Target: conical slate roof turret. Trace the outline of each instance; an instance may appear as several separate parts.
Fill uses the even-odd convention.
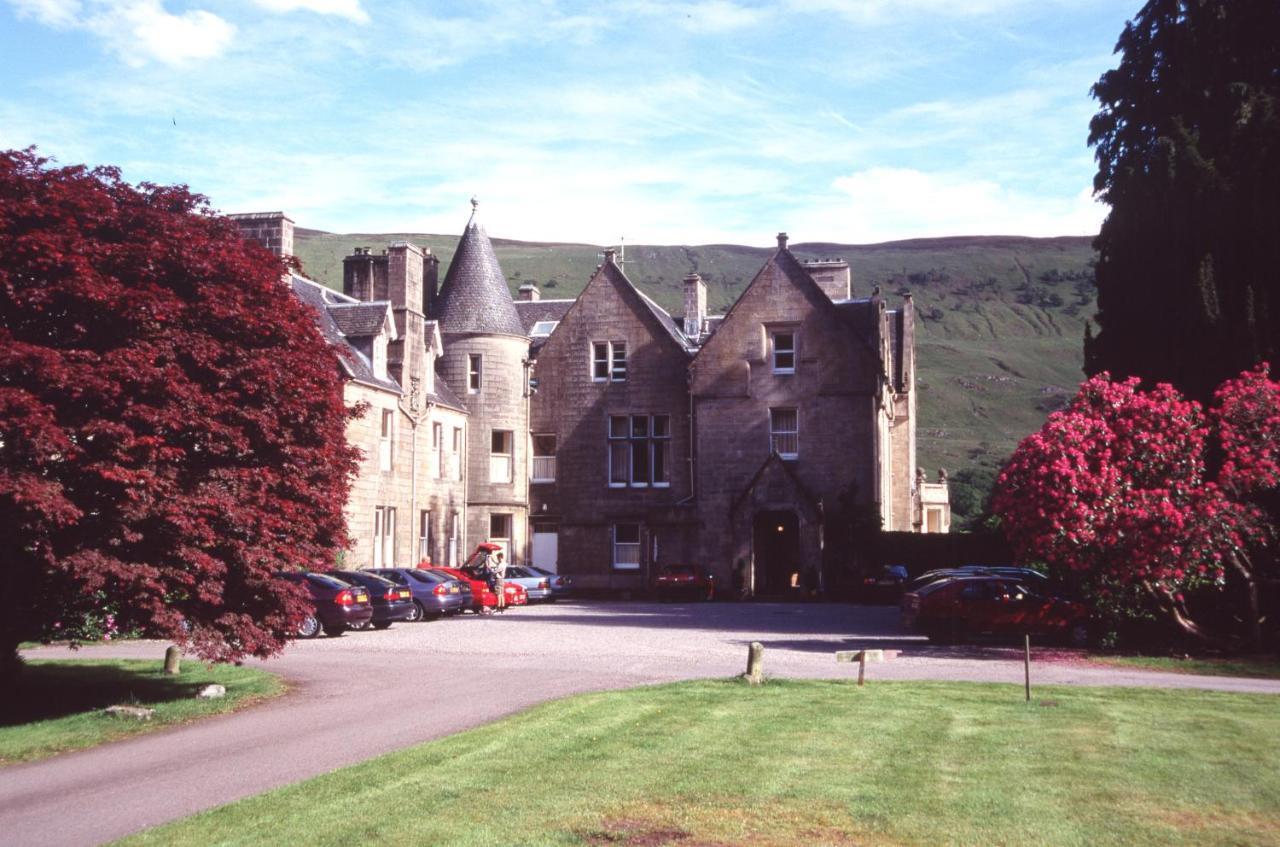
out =
[[[484,229],[476,220],[473,200],[473,211],[450,264],[434,312],[445,333],[476,333],[524,336],[525,332],[514,305],[508,284],[499,265],[491,243]]]

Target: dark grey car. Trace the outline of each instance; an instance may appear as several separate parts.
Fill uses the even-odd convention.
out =
[[[410,589],[413,597],[413,611],[406,620],[417,621],[439,617],[471,608],[473,602],[470,583],[454,579],[446,574],[433,570],[414,568],[391,568],[387,569],[373,569],[368,571]]]

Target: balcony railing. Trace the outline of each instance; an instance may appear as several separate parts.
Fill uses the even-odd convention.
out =
[[[554,482],[556,477],[556,460],[555,456],[534,456],[533,458],[531,482],[537,483]]]

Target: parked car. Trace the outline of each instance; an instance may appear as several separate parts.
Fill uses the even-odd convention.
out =
[[[689,599],[710,601],[714,599],[715,591],[714,576],[698,565],[682,564],[672,564],[661,567],[655,578],[654,586],[659,602],[684,597]]]
[[[572,589],[572,578],[568,576],[559,574],[536,566],[526,565],[527,569],[548,578],[549,583],[552,593],[548,599],[549,603],[568,595]]]
[[[458,579],[430,568],[393,568],[389,569],[376,569],[369,571],[408,588],[412,596],[412,612],[406,620],[413,622],[436,618],[459,612],[472,607],[472,590],[470,581]]]
[[[1079,603],[1041,591],[1039,586],[1029,586],[1026,581],[990,575],[972,575],[942,579],[905,594],[902,605],[902,624],[925,635],[931,640],[944,642],[961,640],[975,635],[1018,636],[1026,634],[1063,640],[1077,646],[1087,644],[1090,635],[1088,609]]]
[[[998,576],[1024,580],[1039,588],[1049,590],[1050,579],[1044,574],[1031,568],[997,565],[965,565],[952,568],[937,569],[926,572],[907,583],[904,588],[904,593],[914,591],[927,584],[943,579],[977,575]]]
[[[333,576],[352,584],[362,586],[368,590],[373,611],[371,623],[372,627],[379,630],[388,628],[396,621],[408,620],[414,612],[412,593],[408,587],[399,585],[379,575],[366,571],[354,571],[342,570],[332,572]]]
[[[878,574],[870,574],[864,577],[860,589],[860,598],[866,602],[898,602],[903,591],[903,587],[909,578],[907,569],[904,565],[897,564],[893,565],[884,565]]]
[[[456,579],[465,580],[470,584],[472,601],[472,611],[481,612],[498,608],[497,595],[489,589],[487,582],[474,571],[441,566],[437,566],[431,569]],[[529,597],[523,586],[513,582],[505,582],[504,590],[507,607],[526,605]]]
[[[529,602],[554,599],[549,577],[526,566],[509,565],[506,570],[505,581],[521,585],[526,591]]]
[[[297,637],[306,639],[315,638],[322,630],[327,635],[333,637],[341,635],[345,630],[366,624],[373,619],[373,610],[367,590],[326,574],[299,571],[295,572],[277,572],[278,577],[304,586],[310,592],[315,611],[300,622],[297,633]]]

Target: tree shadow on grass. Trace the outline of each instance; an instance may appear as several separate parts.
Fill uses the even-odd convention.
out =
[[[12,726],[92,711],[119,704],[151,704],[192,698],[204,683],[163,677],[159,668],[147,670],[126,668],[111,663],[89,664],[77,662],[26,664],[16,682],[14,691],[0,702],[0,726]]]

